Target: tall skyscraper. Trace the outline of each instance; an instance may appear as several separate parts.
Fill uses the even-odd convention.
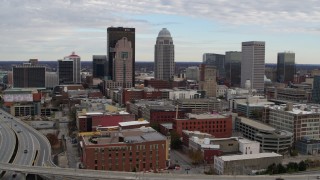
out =
[[[200,90],[202,90],[206,91],[206,97],[216,97],[216,88],[217,84],[216,79],[216,73],[217,75],[216,67],[211,65],[201,64],[200,67],[200,80],[199,84]]]
[[[22,65],[13,66],[12,68],[13,76],[13,87],[16,88],[44,88],[46,87],[45,78],[45,74],[46,68],[43,66],[35,65],[31,65],[30,63],[26,63]]]
[[[156,79],[169,81],[169,80],[173,79],[175,67],[174,60],[174,47],[173,40],[169,31],[165,28],[164,28],[159,32],[155,46],[155,55],[154,59],[155,61],[154,65],[155,77]]]
[[[313,83],[312,96],[312,102],[317,103],[319,104],[320,102],[320,75],[316,75],[315,74]]]
[[[204,53],[203,56],[203,63],[208,65],[215,66],[218,73],[217,72],[218,77],[223,78],[225,77],[225,55],[221,54],[209,53]]]
[[[135,32],[135,28],[114,27],[113,27],[108,27],[107,30],[107,51],[108,63],[107,73],[109,80],[114,80],[114,74],[115,76],[114,67],[114,62],[116,53],[115,51],[115,47],[118,41],[124,37],[128,38],[126,39],[131,42],[132,54],[132,76],[131,74],[132,79],[131,82],[134,86],[135,78]]]
[[[107,56],[105,55],[93,55],[92,68],[93,69],[92,74],[93,78],[105,78],[103,77],[107,75],[107,73],[106,75],[107,65]]]
[[[242,52],[241,73],[241,86],[245,88],[245,84],[246,80],[250,80],[251,84],[251,88],[255,89],[258,91],[264,91],[264,86],[265,64],[265,42],[261,41],[251,41],[247,42],[242,42]]]
[[[121,38],[123,39],[118,40],[118,41],[115,46],[115,55],[113,65],[114,66],[113,71],[114,72],[113,77],[113,81],[117,82],[121,82],[123,84],[122,87],[125,88],[129,88],[133,86],[132,82],[133,68],[132,69],[133,63],[133,50],[131,41],[130,41],[125,37]]]
[[[291,52],[281,52],[283,53],[278,53],[277,60],[277,81],[283,83],[293,82],[295,71],[295,53]]]
[[[241,81],[241,63],[242,53],[238,51],[227,51],[225,57],[225,66],[226,78],[230,83],[231,87],[240,87]]]
[[[81,78],[80,69],[81,71],[80,57],[73,52],[72,53],[72,54],[68,56],[64,57],[64,59],[62,60],[58,60],[58,68],[59,84],[80,84],[81,82]]]

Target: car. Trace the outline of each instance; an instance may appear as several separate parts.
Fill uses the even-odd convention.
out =
[[[24,153],[27,153],[29,151],[26,149],[25,148]]]
[[[14,178],[18,175],[15,173],[13,173],[12,176]]]
[[[320,179],[320,176],[317,176],[317,179]]]
[[[21,133],[22,131],[21,130],[17,130],[17,133]]]

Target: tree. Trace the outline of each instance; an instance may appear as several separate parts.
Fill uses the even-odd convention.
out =
[[[56,145],[59,141],[56,135],[50,133],[49,132],[46,136],[49,141],[51,145],[52,146]]]
[[[287,168],[287,172],[297,172],[299,169],[299,165],[298,164],[294,162],[290,162],[289,164],[288,162]]]
[[[305,171],[307,168],[307,164],[303,161],[301,161],[298,165],[299,172],[300,171]]]
[[[203,154],[201,150],[194,151],[190,150],[189,153],[189,155],[192,161],[192,164],[196,165],[202,163],[204,159]]]
[[[180,140],[180,136],[176,133],[178,132],[172,131],[171,136],[171,148],[174,149],[182,149],[182,141]]]
[[[279,174],[286,173],[287,170],[286,169],[280,162],[277,166],[277,170]]]

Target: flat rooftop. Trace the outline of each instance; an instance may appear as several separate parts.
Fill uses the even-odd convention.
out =
[[[125,144],[146,142],[157,141],[166,140],[167,138],[152,128],[150,127],[142,127],[140,128],[128,129],[124,130],[105,132],[107,131],[101,131],[101,135],[82,136],[84,144],[89,145],[98,145],[119,144]],[[121,140],[119,139],[123,139],[123,141]]]
[[[198,119],[216,119],[227,118],[227,116],[216,113],[208,114],[210,113],[198,114],[193,114],[189,113],[185,116],[188,118],[180,119],[176,119],[179,120],[183,120]]]
[[[243,117],[237,117],[240,118],[242,123],[247,124],[247,125],[260,130],[271,131],[275,131],[276,129],[272,127],[261,122],[260,122],[250,119]]]
[[[119,126],[123,127],[126,126],[141,125],[149,124],[149,122],[145,120],[141,120],[143,121],[133,121],[123,122],[119,122]]]
[[[266,153],[250,154],[236,155],[224,156],[217,157],[223,160],[224,161],[232,161],[243,160],[256,159],[263,158],[278,157],[282,157],[282,155],[275,153],[271,152],[273,153]]]

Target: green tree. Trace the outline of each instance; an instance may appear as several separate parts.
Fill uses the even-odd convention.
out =
[[[299,172],[300,171],[305,171],[307,168],[307,164],[303,161],[301,161],[298,165]]]
[[[299,165],[298,164],[294,162],[290,162],[289,164],[288,162],[287,168],[287,172],[297,172],[299,169]]]
[[[182,141],[180,139],[181,137],[176,133],[178,132],[172,131],[171,136],[171,148],[174,149],[182,149]]]
[[[279,174],[286,173],[287,170],[286,169],[280,162],[277,166],[277,170]]]

